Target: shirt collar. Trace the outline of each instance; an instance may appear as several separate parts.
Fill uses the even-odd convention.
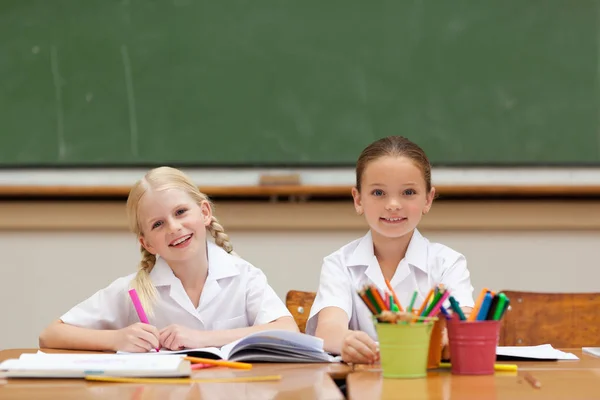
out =
[[[238,275],[240,274],[237,264],[241,259],[234,255],[228,253],[222,248],[211,241],[207,241],[207,250],[209,269],[209,274],[208,279],[213,279],[218,280]]]
[[[368,266],[372,261],[375,256],[374,254],[374,250],[371,231],[368,231],[366,235],[360,240],[357,246],[349,257],[348,262],[348,267],[359,266]]]
[[[408,264],[420,269],[428,274],[428,267],[427,263],[428,253],[428,240],[421,235],[419,231],[415,229],[412,237],[406,252],[405,258]]]
[[[420,269],[425,272],[428,272],[427,264],[428,240],[421,235],[419,231],[415,229],[405,255],[405,259],[408,264]],[[360,241],[348,259],[348,266],[368,266],[372,264],[375,257],[371,231],[369,231]]]
[[[162,286],[168,286],[174,283],[177,279],[173,272],[169,266],[164,259],[157,255],[155,264],[150,274],[150,278],[155,287]]]
[[[240,274],[239,270],[236,266],[237,257],[228,253],[220,247],[211,241],[207,241],[207,252],[209,268],[209,272],[208,279],[218,280],[238,275]],[[162,286],[167,286],[171,285],[178,280],[165,260],[157,255],[155,265],[150,274],[151,280],[155,287]]]

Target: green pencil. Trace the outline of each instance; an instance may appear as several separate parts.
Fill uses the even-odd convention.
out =
[[[377,312],[377,314],[380,314],[382,312],[381,308],[375,299],[375,298],[370,287],[367,287],[365,291],[365,293],[375,308]]]
[[[417,297],[418,293],[419,292],[415,291],[414,292],[409,305],[407,309],[407,312],[410,313],[413,311],[413,307]]]

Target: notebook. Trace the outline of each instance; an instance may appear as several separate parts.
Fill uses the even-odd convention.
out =
[[[162,350],[143,353],[143,355],[163,355],[184,354],[189,356],[243,362],[266,362],[289,363],[312,363],[335,362],[341,361],[340,357],[334,357],[323,350],[323,340],[303,333],[280,330],[268,330],[254,333],[220,348],[214,347],[187,349],[175,351]],[[132,353],[119,352],[119,354],[130,354]]]
[[[545,345],[531,346],[498,346],[496,351],[497,361],[547,361],[570,360],[576,360],[580,359],[576,355],[558,350],[554,348],[549,344],[543,344]]]
[[[190,362],[185,360],[181,355],[172,355],[150,359],[142,355],[88,354],[50,354],[39,352],[35,354],[22,354],[19,359],[8,359],[0,364],[0,376],[8,378],[82,378],[88,375],[100,375],[124,377],[189,377],[191,373]]]

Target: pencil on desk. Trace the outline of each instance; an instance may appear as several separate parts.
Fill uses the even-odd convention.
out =
[[[207,378],[205,379],[197,378],[135,378],[115,377],[96,375],[86,375],[84,380],[91,381],[122,383],[149,383],[172,384],[206,383],[225,383],[248,382],[255,382],[274,381],[281,380],[281,375],[256,376],[221,378]]]
[[[192,357],[188,356],[184,358],[184,359],[194,363],[210,364],[211,365],[227,367],[238,369],[251,369],[253,364],[239,362],[235,362],[223,360],[216,360],[204,358]]]
[[[498,372],[517,372],[519,367],[515,364],[494,364],[494,370]],[[439,364],[439,368],[451,368],[451,363],[450,363],[443,362]]]
[[[524,378],[531,386],[537,389],[540,389],[541,387],[541,382],[534,377],[529,373],[525,373]]]
[[[193,370],[197,370],[209,368],[217,367],[217,366],[213,364],[196,363],[191,365],[191,369]]]

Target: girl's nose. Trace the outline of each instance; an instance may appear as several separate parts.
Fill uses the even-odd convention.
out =
[[[182,229],[181,225],[178,221],[174,220],[176,221],[170,221],[169,226],[169,230],[172,232],[176,232],[181,230]]]
[[[397,210],[401,208],[401,204],[400,202],[395,200],[396,199],[392,199],[387,203],[386,208],[388,210]]]

